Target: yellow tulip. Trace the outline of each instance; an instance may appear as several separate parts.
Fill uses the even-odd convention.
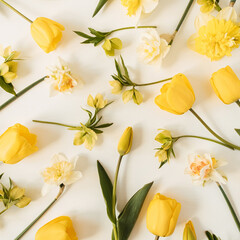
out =
[[[226,66],[228,67],[223,68],[212,74],[211,80],[210,81],[213,88],[218,97],[220,98],[223,103],[228,104],[235,102],[240,99],[240,81],[230,66]]]
[[[169,236],[173,233],[177,223],[181,208],[181,204],[176,201],[175,199],[171,199],[164,196],[158,193],[154,197],[152,201],[151,201],[147,210],[147,227],[150,232],[157,236],[161,237],[165,237]]]
[[[132,127],[128,127],[124,132],[119,142],[118,147],[118,151],[121,156],[125,155],[129,153],[131,149],[133,136],[133,132]]]
[[[63,216],[56,218],[46,224],[38,230],[35,236],[35,240],[78,240],[78,238],[74,229],[72,222],[70,218],[66,216]]]
[[[1,161],[7,164],[14,164],[20,161],[24,158],[37,151],[38,149],[36,145],[37,140],[37,136],[35,134],[31,134],[28,129],[24,126],[20,124],[15,124],[15,125],[7,129],[0,137],[0,161]]]
[[[183,236],[183,240],[197,240],[197,238],[194,227],[191,221],[189,221],[185,226]]]
[[[50,19],[43,17],[38,17],[31,25],[31,32],[32,36],[35,41],[39,46],[41,48],[47,53],[48,53],[56,49],[57,45],[60,41],[62,37],[62,31],[65,29],[64,26]]]
[[[155,103],[163,110],[167,111],[171,113],[180,115],[185,113],[186,112],[191,108],[195,101],[195,95],[192,87],[186,76],[183,74],[179,73],[173,77],[171,82],[164,85],[163,86],[161,90],[161,95],[157,96],[155,99]]]

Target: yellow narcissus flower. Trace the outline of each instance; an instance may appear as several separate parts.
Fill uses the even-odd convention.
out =
[[[161,63],[163,58],[165,58],[168,53],[170,49],[170,46],[167,41],[159,36],[158,32],[154,29],[149,29],[149,30],[144,33],[143,33],[138,49],[138,53],[140,58],[143,62],[147,64],[152,63],[156,63],[160,64]]]
[[[123,156],[129,153],[131,149],[132,145],[133,135],[133,131],[132,127],[128,127],[124,132],[119,141],[118,147],[118,151],[121,156]]]
[[[62,31],[65,29],[64,26],[50,19],[43,17],[38,17],[31,25],[31,34],[36,43],[47,53],[48,53],[56,49],[57,45],[60,41],[62,37]]]
[[[137,90],[133,88],[134,89],[128,90],[127,90],[123,93],[122,98],[124,103],[126,103],[130,101],[131,100],[133,100],[135,104],[136,103],[138,105],[140,105],[142,103],[143,99],[142,94]]]
[[[49,74],[47,77],[52,83],[50,94],[50,95],[54,95],[59,92],[64,93],[71,93],[74,87],[76,87],[78,83],[76,79],[73,77],[70,69],[66,63],[60,58],[58,58],[58,62],[56,66],[54,67],[49,68],[50,73]]]
[[[223,68],[212,74],[211,80],[210,81],[213,88],[216,94],[221,100],[222,102],[226,104],[230,104],[239,100],[240,98],[240,81],[230,66],[226,66],[228,67]]]
[[[87,104],[92,107],[97,109],[101,109],[105,107],[107,105],[108,101],[109,100],[104,100],[103,96],[101,94],[97,94],[94,99],[92,96],[93,95],[89,95],[87,100]]]
[[[159,193],[155,195],[153,199],[150,203],[147,210],[147,220],[146,218],[147,226],[148,230],[153,234],[160,237],[165,237],[169,236],[174,232],[180,212],[181,208],[181,204],[179,203],[174,199],[168,198]]]
[[[227,7],[220,11],[216,17],[210,16],[212,15],[202,14],[196,19],[195,24],[197,31],[197,33],[191,36],[188,42],[189,47],[193,50],[197,52],[210,58],[212,61],[221,59],[225,56],[231,56],[232,50],[239,47],[240,41],[240,29],[239,24],[237,21],[237,15],[233,7]]]
[[[220,183],[226,184],[227,181],[225,176],[221,176],[223,175],[217,171],[217,168],[226,165],[226,162],[217,160],[209,154],[205,154],[201,156],[197,154],[193,154],[189,156],[188,165],[186,169],[185,168],[185,173],[190,175],[191,176],[194,183],[201,184],[203,185],[208,182],[214,181]]]
[[[141,13],[151,13],[157,6],[159,2],[159,0],[121,0],[121,4],[125,7],[127,8],[127,15],[131,16],[135,15],[138,19],[140,17]]]
[[[191,221],[188,221],[186,225],[185,226],[183,234],[183,240],[197,240],[197,238],[194,227]]]
[[[113,94],[120,94],[122,90],[123,86],[122,85],[119,81],[115,80],[111,81],[109,81],[109,84],[113,87],[111,91]]]
[[[216,6],[216,0],[197,0],[197,3],[200,5],[202,5],[200,9],[202,13],[207,13],[213,11]]]
[[[88,128],[83,124],[81,122],[81,127],[80,131],[78,131],[75,135],[74,141],[74,145],[80,145],[84,144],[85,148],[89,149],[87,150],[92,150],[94,146],[97,139],[97,135],[94,131],[89,128]]]
[[[72,221],[69,217],[65,216],[61,216],[61,217],[56,218],[46,224],[38,230],[35,236],[35,240],[78,240],[78,238],[74,229]]]
[[[76,163],[78,159],[78,157],[76,157],[70,160],[63,154],[55,154],[52,159],[52,163],[53,163],[51,167],[47,167],[43,172],[42,175],[45,183],[42,190],[42,195],[46,195],[50,189],[51,185],[54,185],[59,186],[62,184],[65,186],[70,185],[77,181],[82,177],[82,173],[79,171],[75,171]]]
[[[169,112],[175,114],[179,115],[183,114],[189,110],[191,108],[195,101],[195,95],[191,85],[187,78],[184,74],[179,73],[173,77],[171,82],[170,83],[166,83],[161,89],[161,95],[160,95],[155,98],[155,102],[161,109]]]
[[[20,124],[15,124],[15,125],[7,129],[0,137],[0,161],[1,161],[7,164],[14,164],[20,161],[26,157],[37,151],[38,149],[36,145],[37,141],[37,137],[35,134],[31,134],[28,129],[24,126]]]

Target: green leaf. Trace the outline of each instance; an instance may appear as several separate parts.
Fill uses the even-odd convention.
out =
[[[0,181],[3,176],[5,174],[3,173],[1,174],[0,175]]]
[[[109,0],[99,0],[98,4],[96,8],[92,17],[96,16],[97,14],[101,9],[107,2]]]
[[[101,187],[103,195],[106,205],[107,210],[107,214],[111,222],[115,223],[116,219],[114,219],[113,215],[112,204],[113,186],[111,181],[109,177],[104,168],[99,161],[97,161],[97,165],[99,177]]]
[[[240,137],[240,129],[235,129],[235,130]]]
[[[95,128],[106,128],[111,126],[112,125],[114,124],[112,123],[105,123],[107,124],[98,125],[100,126],[95,126]]]
[[[0,78],[0,87],[7,92],[16,96],[16,91],[15,93],[14,88],[12,84],[13,83],[7,83],[5,82],[3,77],[1,75]]]
[[[166,161],[161,162],[159,168],[159,169],[163,167],[168,161],[169,160],[164,160]]]
[[[122,57],[123,56],[120,56],[122,64],[126,77],[130,79],[128,70],[126,66]]]
[[[146,197],[153,183],[152,181],[151,183],[147,184],[133,195],[133,196],[128,202],[123,210],[119,215],[117,224],[118,226],[118,230],[119,240],[126,240],[128,239],[137,220]]]
[[[73,32],[80,36],[87,39],[92,38],[91,36],[79,31],[75,31]]]
[[[102,134],[103,132],[104,131],[94,128],[90,128],[97,134]]]
[[[210,240],[214,240],[211,233],[207,231],[205,233],[208,239]]]

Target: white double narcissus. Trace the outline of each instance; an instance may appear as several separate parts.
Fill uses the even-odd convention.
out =
[[[142,13],[151,13],[157,6],[159,2],[159,0],[121,0],[121,4],[125,7],[127,8],[127,15],[132,16],[136,16],[138,20],[139,19]]]

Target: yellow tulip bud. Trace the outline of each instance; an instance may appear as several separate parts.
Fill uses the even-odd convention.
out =
[[[151,201],[147,210],[147,227],[150,232],[157,236],[161,237],[165,237],[169,236],[173,233],[177,223],[181,208],[181,204],[176,201],[175,199],[171,199],[164,196],[158,193],[154,197],[152,201]]]
[[[230,104],[240,99],[240,81],[230,66],[226,66],[228,67],[223,68],[212,74],[211,80],[210,81],[213,88],[216,94],[224,104]]]
[[[46,224],[38,230],[35,236],[35,240],[61,240],[78,240],[78,238],[74,229],[72,222],[70,218],[66,216],[62,216],[57,218],[56,218]]]
[[[190,83],[185,75],[180,73],[180,74],[175,75],[170,83],[166,83],[161,89],[161,95],[160,95],[155,98],[155,102],[161,109],[169,112],[175,114],[179,115],[183,114],[189,110],[191,108],[195,101],[195,96],[194,92]]]
[[[50,19],[43,17],[38,17],[31,25],[31,32],[32,36],[35,41],[39,46],[41,48],[47,53],[48,53],[56,49],[57,45],[60,41],[62,37],[62,31],[66,28],[60,24]]]
[[[15,125],[7,129],[0,137],[0,161],[1,161],[7,164],[14,164],[20,161],[31,154],[37,151],[38,149],[36,145],[37,140],[37,136],[35,134],[31,134],[28,129],[24,126],[20,124],[15,124]]]
[[[183,236],[183,240],[197,240],[197,238],[194,227],[191,221],[189,221],[185,226]]]
[[[131,149],[133,136],[133,132],[132,127],[128,127],[124,132],[119,142],[118,147],[118,151],[121,156],[125,155],[129,153]]]

